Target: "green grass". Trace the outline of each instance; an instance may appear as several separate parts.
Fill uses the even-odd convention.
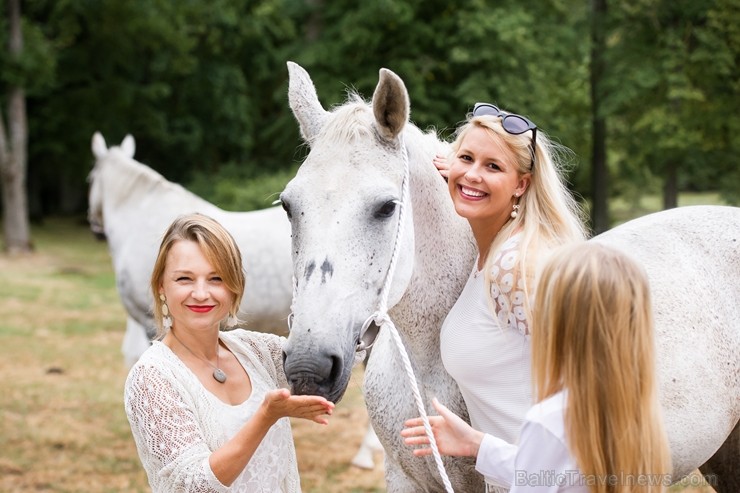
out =
[[[631,201],[621,198],[617,198],[610,203],[610,216],[614,225],[618,224],[643,215],[660,211],[662,208],[662,197],[655,195],[641,196],[637,201]],[[719,193],[709,192],[702,193],[686,193],[679,195],[678,202],[678,206],[705,205],[727,205],[722,199]]]
[[[125,313],[117,294],[107,245],[96,240],[82,220],[67,218],[52,218],[32,228],[35,253],[11,258],[0,254],[0,432],[0,491],[73,492],[149,492],[145,473],[139,461],[123,407],[123,386],[127,373],[120,350],[125,328]],[[326,449],[327,435],[316,435],[317,424],[296,423],[294,427],[304,492],[336,493],[348,491],[350,484],[356,491],[373,492],[385,490],[382,469],[361,472],[348,464],[366,429],[356,424],[367,420],[358,383],[351,388],[340,407],[351,413],[332,421],[330,428],[321,431],[344,436],[331,452]],[[324,473],[329,469],[335,473],[330,478]]]
[[[137,457],[122,405],[122,387],[126,372],[119,351],[125,325],[125,316],[116,292],[107,245],[96,240],[81,220],[54,217],[31,229],[35,253],[11,258],[0,256],[0,298],[2,305],[0,327],[0,433],[3,438],[3,452],[0,458],[0,491],[78,492],[83,491],[147,491],[147,483]]]

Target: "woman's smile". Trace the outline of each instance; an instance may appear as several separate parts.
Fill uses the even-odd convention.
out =
[[[195,312],[198,313],[206,313],[211,311],[214,307],[213,305],[186,305],[190,310]]]
[[[459,190],[462,197],[474,200],[480,199],[484,197],[488,194],[479,190],[467,187],[462,185],[458,185]]]

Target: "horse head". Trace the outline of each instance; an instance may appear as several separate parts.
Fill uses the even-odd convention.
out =
[[[409,97],[402,80],[389,70],[383,68],[370,105],[352,94],[348,102],[330,112],[323,109],[307,71],[289,61],[289,100],[303,137],[312,150],[281,195],[281,202],[291,222],[295,287],[290,335],[285,348],[285,370],[294,392],[301,394],[318,394],[335,401],[340,399],[346,389],[364,324],[379,307],[395,246],[402,216],[404,234],[398,239],[398,259],[388,292],[388,307],[395,305],[406,290],[413,271],[414,240],[411,205],[402,193],[409,160],[402,136],[409,115]]]
[[[92,151],[95,158],[95,163],[87,178],[89,184],[88,197],[88,220],[91,229],[96,238],[102,240],[106,239],[104,225],[104,198],[103,181],[101,175],[102,170],[105,165],[106,158],[113,152],[121,152],[125,157],[133,158],[135,150],[135,144],[134,139],[131,135],[127,135],[123,140],[119,148],[113,147],[108,150],[105,140],[100,132],[95,132],[92,139]]]
[[[458,388],[442,365],[438,339],[443,320],[463,288],[477,253],[468,223],[456,214],[445,182],[432,162],[435,155],[448,152],[449,146],[433,132],[423,132],[410,121],[409,95],[402,80],[390,70],[382,69],[370,103],[351,93],[346,103],[327,112],[320,104],[310,76],[300,67],[290,62],[289,102],[310,152],[280,197],[291,223],[294,288],[290,334],[284,348],[284,369],[294,394],[320,394],[336,403],[347,387],[358,349],[371,343],[367,335],[380,325],[364,375],[363,390],[370,420],[386,452],[386,479],[391,491],[442,491],[434,460],[418,460],[402,442],[399,430],[404,419],[419,415],[410,382],[416,380],[422,400],[428,403],[434,395],[461,416],[468,416]],[[483,482],[470,461],[445,458],[451,482],[461,491],[481,490]],[[401,361],[405,351],[412,371]],[[403,349],[394,345],[400,339]]]

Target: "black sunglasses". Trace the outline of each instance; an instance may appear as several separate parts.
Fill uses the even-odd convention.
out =
[[[502,111],[496,106],[489,103],[477,102],[474,106],[472,116],[492,116],[501,117],[501,122],[504,130],[513,135],[519,135],[531,130],[532,132],[531,151],[532,157],[530,172],[534,170],[535,160],[535,149],[537,126],[530,120],[520,115],[510,113],[506,113]]]

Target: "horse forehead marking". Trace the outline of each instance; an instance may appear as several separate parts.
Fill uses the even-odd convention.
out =
[[[333,266],[328,260],[328,256],[324,261],[321,266],[322,277],[321,282],[323,285],[326,281],[327,274],[330,278],[333,274]]]

